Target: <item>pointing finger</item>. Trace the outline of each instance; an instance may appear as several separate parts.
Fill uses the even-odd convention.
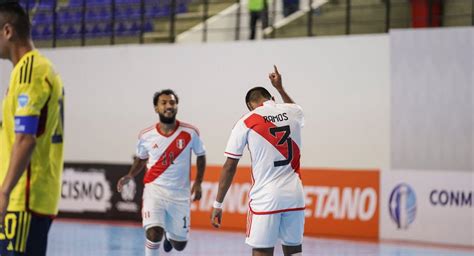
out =
[[[280,74],[278,70],[276,65],[274,65],[274,70],[277,75],[279,75]]]

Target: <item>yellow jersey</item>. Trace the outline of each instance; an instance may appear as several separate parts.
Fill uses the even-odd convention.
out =
[[[63,165],[63,117],[64,91],[61,79],[54,70],[51,62],[36,50],[32,50],[23,56],[15,66],[11,74],[9,87],[3,101],[3,128],[0,133],[0,185],[4,181],[9,165],[14,141],[17,133],[36,134],[36,144],[30,163],[11,193],[8,211],[27,211],[38,214],[53,216],[57,214],[60,196],[61,180]]]

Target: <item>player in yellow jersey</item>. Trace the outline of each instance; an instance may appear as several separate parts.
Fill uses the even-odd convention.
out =
[[[0,57],[11,61],[14,67],[11,74],[9,87],[3,101],[3,128],[0,135],[0,255],[46,255],[47,241],[48,232],[53,218],[58,212],[58,204],[60,196],[61,176],[63,164],[63,121],[62,117],[64,96],[62,82],[49,61],[35,49],[30,36],[31,25],[27,14],[16,1],[0,0]]]

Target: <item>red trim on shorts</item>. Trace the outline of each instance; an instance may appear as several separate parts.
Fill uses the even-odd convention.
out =
[[[277,213],[293,211],[298,211],[305,210],[306,207],[292,208],[283,209],[279,210],[269,211],[257,212],[253,210],[252,209],[250,205],[250,204],[252,200],[250,200],[249,203],[249,209],[253,214],[258,215],[276,214]]]
[[[168,135],[165,134],[161,132],[160,128],[158,127],[160,127],[160,123],[157,123],[156,128],[157,132],[161,135],[165,137],[170,137],[176,132],[180,125],[180,123],[177,119],[176,121],[176,125],[173,131]]]

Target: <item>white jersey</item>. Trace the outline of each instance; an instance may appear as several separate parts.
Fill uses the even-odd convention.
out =
[[[181,122],[177,121],[176,129],[169,135],[162,134],[159,129],[159,123],[144,130],[140,133],[136,153],[137,157],[144,160],[148,158],[147,167],[147,171],[144,177],[144,184],[152,183],[156,184],[167,193],[163,196],[173,200],[189,200],[190,196],[190,180],[191,158],[191,150],[195,155],[200,156],[205,155],[205,148],[199,136],[199,131],[194,126]]]
[[[255,109],[241,118],[234,127],[226,147],[225,156],[236,159],[242,156],[244,149],[247,144],[251,155],[252,163],[252,175],[253,185],[249,193],[250,200],[249,205],[251,212],[255,214],[271,214],[286,211],[303,210],[305,206],[303,189],[299,173],[300,162],[301,130],[304,124],[304,119],[301,107],[295,104],[276,104],[273,100],[268,100],[261,106]]]

